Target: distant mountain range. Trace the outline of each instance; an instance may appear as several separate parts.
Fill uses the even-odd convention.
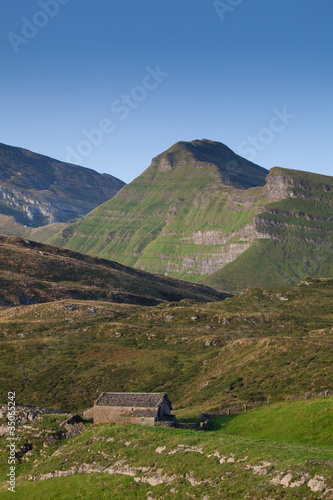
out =
[[[20,148],[10,146],[0,143],[0,234],[27,236],[33,235],[38,239],[36,228],[53,223],[65,223],[76,220],[111,198],[124,186],[124,182],[108,174],[101,174],[90,169],[66,163]],[[44,227],[42,233],[48,236],[62,227],[52,225],[52,229]]]
[[[203,139],[190,142],[179,142],[152,160],[151,165],[131,183],[125,186],[110,200],[48,240],[51,244],[117,261],[136,268],[196,282],[202,282],[223,290],[238,291],[246,287],[282,285],[298,282],[308,275],[333,276],[333,243],[332,232],[333,210],[333,177],[276,167],[269,171],[237,155],[223,144]]]

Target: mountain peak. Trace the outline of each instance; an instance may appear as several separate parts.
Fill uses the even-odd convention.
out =
[[[205,139],[197,139],[189,142],[185,141],[180,141],[176,143],[167,150],[154,158],[151,165],[157,167],[157,172],[163,172],[170,171],[181,168],[189,168],[200,169],[210,167],[217,171],[220,179],[224,184],[243,189],[252,187],[265,185],[265,178],[269,172],[265,169],[239,156],[223,143]]]

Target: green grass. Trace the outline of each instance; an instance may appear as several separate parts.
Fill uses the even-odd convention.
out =
[[[110,476],[103,474],[98,474],[84,475],[80,474],[64,478],[55,478],[50,480],[39,482],[24,482],[17,487],[15,494],[15,498],[27,500],[35,500],[38,498],[46,498],[49,500],[57,500],[60,498],[63,500],[96,500],[97,497],[103,499],[110,499],[110,494],[115,498],[123,500],[132,500],[135,498],[146,500],[148,492],[150,489],[149,485],[139,485],[134,482],[132,478],[121,476]],[[12,492],[1,492],[1,498],[8,499],[12,498]]]
[[[227,290],[238,293],[245,288],[260,287],[285,286],[289,283],[294,284],[309,276],[333,276],[333,270],[332,247],[327,245],[317,246],[291,238],[287,241],[271,240],[258,240],[232,263],[201,281],[203,283],[214,288]]]
[[[318,398],[307,400],[302,399],[298,400],[261,406],[256,409],[239,414],[217,417],[213,418],[213,429],[218,429],[224,434],[238,435],[261,440],[273,441],[287,443],[297,443],[302,445],[311,446],[333,448],[333,431],[332,427],[333,415],[333,401],[331,396],[326,398]]]
[[[332,470],[329,464],[333,459],[333,449],[319,445],[316,439],[304,446],[296,442],[278,441],[278,434],[263,437],[254,435],[256,431],[253,423],[258,415],[258,426],[261,422],[259,409],[245,414],[251,431],[246,436],[242,435],[246,426],[245,420],[233,434],[228,433],[228,427],[216,430],[199,432],[179,429],[167,429],[137,426],[93,425],[87,424],[82,434],[74,438],[59,441],[53,438],[61,419],[51,415],[36,419],[29,427],[20,428],[18,446],[28,441],[32,433],[39,430],[40,437],[33,442],[33,455],[23,459],[17,467],[17,486],[16,497],[20,499],[51,498],[81,499],[104,498],[128,499],[133,498],[147,498],[148,494],[153,498],[179,498],[183,500],[191,496],[195,498],[219,498],[242,499],[247,497],[264,500],[267,496],[289,500],[296,498],[317,499],[323,497],[313,492],[305,485],[294,488],[286,488],[271,483],[271,479],[281,474],[291,473],[294,481],[305,473],[312,479],[316,474],[323,475],[328,488],[332,486]],[[81,464],[89,464],[96,468],[122,468],[122,473],[107,473],[96,472],[89,474],[77,473],[71,476],[40,481],[28,481],[27,477],[35,477],[55,471],[68,470]],[[306,414],[308,407],[316,403],[307,400],[300,402],[292,402],[288,404],[292,416]],[[279,422],[285,430],[293,433],[294,438],[298,439],[298,421]],[[273,422],[279,406],[273,405],[266,408],[265,421]],[[164,482],[154,485],[144,481],[157,476],[170,479],[170,483]],[[310,418],[302,421],[310,432],[319,422]],[[329,421],[320,420],[321,431],[327,436],[330,431]],[[255,474],[252,468],[265,463],[265,475]],[[5,492],[6,486],[2,483],[1,498],[10,498],[10,493]],[[5,455],[1,453],[1,471],[6,472]],[[5,444],[4,438],[0,438],[0,447]],[[242,414],[234,419],[241,419]],[[309,414],[314,415],[310,408]]]

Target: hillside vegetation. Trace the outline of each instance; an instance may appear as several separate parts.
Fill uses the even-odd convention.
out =
[[[307,276],[333,276],[333,178],[326,176],[304,172],[276,168],[271,171],[270,177],[282,177],[287,179],[289,197],[273,203],[268,203],[255,218],[255,223],[259,238],[242,255],[222,269],[205,278],[202,282],[211,286],[237,292],[246,287],[257,286],[261,287],[296,283]]]
[[[40,404],[70,410],[81,410],[92,405],[99,391],[168,392],[176,408],[190,416],[202,411],[217,410],[224,406],[269,398],[275,400],[285,396],[330,389],[331,381],[330,370],[332,355],[332,279],[317,279],[286,288],[266,289],[251,289],[238,296],[223,301],[204,303],[188,299],[177,302],[163,302],[147,307],[134,302],[122,303],[103,301],[52,298],[53,302],[2,308],[0,315],[0,337],[2,345],[0,364],[0,388],[3,399],[10,386],[15,387],[19,403]],[[18,367],[14,372],[11,368],[14,364]],[[156,282],[156,294],[160,285]],[[163,286],[165,295],[168,289]]]
[[[115,198],[99,207],[75,224],[69,226],[56,237],[49,239],[50,243],[86,253],[116,260],[124,264],[159,273],[163,273],[194,281],[218,268],[225,242],[235,243],[239,240],[238,230],[251,222],[256,211],[257,196],[261,197],[261,189],[255,186],[263,186],[268,171],[243,159],[222,144],[203,140],[190,143],[179,142],[161,155],[153,159],[151,166],[136,179],[119,192]],[[244,250],[244,242],[231,248],[236,253]],[[237,194],[236,199],[229,197],[233,192]],[[250,209],[243,210],[249,202]],[[227,252],[224,260],[230,259]]]
[[[66,416],[52,412],[36,416],[17,427],[17,477],[16,498],[23,499],[48,498],[73,500],[103,498],[166,500],[171,498],[230,499],[328,499],[333,497],[332,466],[332,397],[286,400],[289,396],[310,395],[331,389],[333,278],[311,278],[289,286],[246,289],[238,295],[221,300],[225,295],[208,288],[128,268],[116,263],[16,238],[4,238],[0,239],[0,280],[2,285],[0,311],[0,403],[6,404],[8,390],[16,390],[16,405],[38,405],[69,412],[78,412],[92,406],[101,391],[167,392],[179,421],[196,421],[200,412],[217,412],[225,408],[260,400],[266,403],[256,409],[213,418],[211,431],[197,431],[152,427],[79,424],[62,426]],[[4,478],[7,473],[7,440],[5,435],[0,438],[0,467]],[[9,498],[8,485],[0,483],[0,498]],[[1,435],[6,419],[2,406],[0,420]]]
[[[332,465],[333,461],[332,438],[323,444],[311,438],[311,431],[328,437],[330,430],[328,422],[333,410],[331,397],[325,399],[273,405],[236,416],[220,429],[200,432],[152,427],[78,424],[80,436],[64,439],[61,423],[66,417],[62,415],[41,415],[28,424],[18,428],[17,450],[21,450],[17,474],[16,498],[26,500],[39,498],[72,500],[104,498],[116,498],[120,500],[145,499],[182,499],[193,498],[210,500],[217,499],[265,499],[270,498],[292,500],[298,498],[313,500],[332,498],[333,488]],[[308,432],[307,446],[302,446],[298,418],[305,415],[310,411],[305,427]],[[270,425],[270,434],[264,436],[254,425],[255,420],[263,430],[266,425]],[[5,453],[1,453],[0,465],[2,472],[6,473]],[[11,498],[12,493],[5,491],[7,486],[2,484],[1,498]],[[0,438],[0,445],[4,451],[6,443],[4,438]],[[278,418],[287,407],[286,418]],[[297,439],[289,440],[291,434]]]
[[[152,160],[151,166],[113,198],[48,240],[51,244],[90,254],[112,259],[139,269],[180,278],[194,282],[202,282],[223,290],[234,292],[250,286],[263,287],[296,283],[307,276],[332,276],[333,177],[275,167],[268,171],[243,159],[222,144],[207,140],[178,143]]]

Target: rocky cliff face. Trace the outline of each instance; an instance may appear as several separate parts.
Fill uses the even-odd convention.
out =
[[[36,227],[57,222],[66,222],[78,219],[92,210],[102,203],[113,197],[124,184],[123,182],[110,175],[98,173],[92,170],[58,161],[51,158],[22,149],[9,146],[0,143],[0,214],[10,217],[14,217],[15,222],[32,227]]]
[[[279,201],[290,196],[295,196],[291,188],[295,186],[295,181],[290,177],[282,175],[269,175],[266,179],[266,184],[268,196],[270,202],[274,202]]]
[[[0,186],[0,209],[4,213],[11,213],[15,214],[15,220],[25,222],[28,226],[36,227],[57,222],[67,222],[85,215],[84,206],[67,203],[63,200],[49,196],[45,198],[41,197],[37,194],[28,196],[26,192],[15,189],[10,189],[4,186]]]

